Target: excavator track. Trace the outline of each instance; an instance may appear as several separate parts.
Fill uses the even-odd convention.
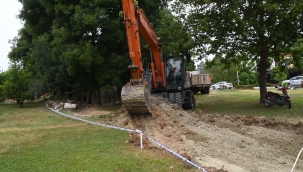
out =
[[[122,89],[121,93],[122,103],[128,112],[128,113],[132,115],[139,114],[151,114],[150,95],[150,86],[149,84],[145,85],[136,85],[126,84]]]

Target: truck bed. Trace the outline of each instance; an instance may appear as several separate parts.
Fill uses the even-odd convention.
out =
[[[194,93],[195,95],[197,92],[201,92],[201,94],[209,94],[209,92],[211,84],[211,78],[210,74],[192,74],[191,77],[191,86]]]
[[[211,78],[209,74],[194,74],[194,76],[193,74],[191,78],[192,86],[195,87],[206,86],[210,86],[211,84]]]

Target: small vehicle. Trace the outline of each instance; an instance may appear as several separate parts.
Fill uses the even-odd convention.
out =
[[[294,77],[293,77],[288,80],[286,80],[282,81],[282,86],[285,84],[289,84],[290,87],[303,87],[303,76],[296,76]]]
[[[232,83],[225,83],[226,90],[227,89],[232,89],[233,87]]]
[[[291,108],[291,103],[290,96],[287,90],[288,86],[287,88],[288,85],[281,87],[277,90],[279,91],[281,90],[283,94],[276,93],[274,92],[268,91],[263,102],[264,104],[264,106],[269,107],[272,105],[276,105],[281,106],[285,105],[289,108]]]
[[[218,82],[211,86],[212,89],[229,89],[233,88],[233,85],[232,84],[227,82],[228,81],[220,81],[222,82]]]

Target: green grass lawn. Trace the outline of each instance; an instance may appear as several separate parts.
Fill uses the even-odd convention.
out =
[[[112,172],[169,171],[198,171],[194,167],[186,169],[182,161],[168,153],[163,154],[163,151],[141,150],[137,147],[133,147],[125,141],[129,138],[128,133],[119,130],[109,129],[75,120],[61,116],[49,110],[41,103],[29,103],[24,105],[24,109],[15,104],[2,104],[0,106],[0,164],[1,172],[24,171],[36,172],[47,171],[53,172],[56,171],[99,171]]]
[[[180,160],[168,153],[164,154],[160,151],[146,150],[140,150],[139,147],[133,147],[125,141],[129,138],[128,133],[119,130],[109,129],[75,120],[59,115],[45,108],[44,103],[26,103],[22,109],[16,104],[8,104],[0,103],[0,164],[1,172],[22,171],[28,171],[32,172],[39,171],[104,171],[114,172],[167,171],[199,171],[195,168],[186,169]],[[210,94],[199,94],[195,96],[197,101],[197,106],[194,110],[202,110],[203,114],[215,114],[245,116],[260,116],[273,117],[293,122],[297,122],[303,119],[303,89],[289,90],[291,96],[292,108],[275,106],[267,107],[259,103],[259,90],[227,90],[211,91]]]
[[[197,103],[196,110],[199,109],[206,114],[214,114],[214,113],[230,115],[251,116],[259,116],[274,117],[283,119],[287,119],[294,122],[303,119],[303,89],[297,89],[295,90],[288,90],[291,97],[292,108],[290,109],[285,106],[281,106],[273,105],[270,107],[266,107],[262,104],[259,103],[260,95],[259,90],[217,90],[215,91],[211,90],[210,94],[199,94],[195,96]],[[282,94],[282,92],[275,89],[268,89],[271,91],[276,92]]]

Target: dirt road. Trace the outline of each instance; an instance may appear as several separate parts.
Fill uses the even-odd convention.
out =
[[[259,172],[263,171],[270,172],[286,172],[291,170],[299,151],[303,148],[303,121],[293,124],[260,117],[233,117],[220,114],[205,114],[201,111],[185,111],[177,107],[172,107],[166,104],[152,105],[152,115],[138,116],[131,116],[122,107],[116,115],[108,122],[113,125],[133,129],[139,129],[170,148],[180,154],[187,153],[193,161],[203,167],[212,167],[230,172]],[[297,164],[294,172],[298,172],[303,171],[303,154]]]

